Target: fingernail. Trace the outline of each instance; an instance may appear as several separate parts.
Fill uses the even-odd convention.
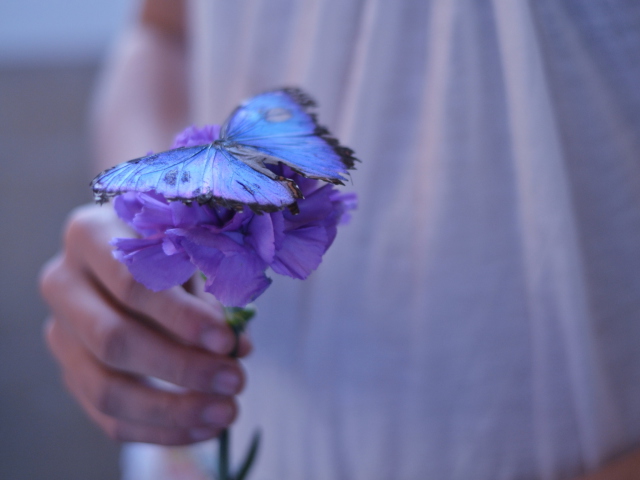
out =
[[[219,372],[214,376],[213,381],[213,390],[217,393],[224,395],[233,395],[237,393],[240,386],[241,380],[239,376],[235,373],[227,370],[224,370]]]
[[[232,350],[233,346],[233,338],[230,336],[222,334],[219,330],[213,330],[207,332],[203,334],[201,338],[203,345],[212,351],[216,353],[225,354]]]
[[[226,404],[215,404],[210,406],[204,410],[202,415],[203,421],[207,423],[221,426],[229,423],[233,415],[232,407]]]
[[[196,428],[189,430],[189,434],[192,440],[197,441],[202,441],[211,438],[215,435],[214,431],[208,428]]]

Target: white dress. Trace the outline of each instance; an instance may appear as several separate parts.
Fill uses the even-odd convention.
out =
[[[255,351],[246,363],[249,379],[238,424],[233,427],[234,452],[243,451],[255,426],[263,431],[262,450],[252,480],[563,480],[594,470],[613,457],[640,445],[640,3],[597,0],[307,0],[196,0],[192,1],[192,118],[195,123],[221,123],[242,98],[281,85],[301,86],[319,100],[321,121],[363,160],[351,177],[361,202],[350,225],[343,227],[320,268],[305,283],[279,277],[258,303],[260,313],[252,328]],[[161,468],[169,450],[141,445],[126,451],[125,459],[137,458]],[[155,473],[152,479],[183,478]],[[205,454],[216,450],[206,443]],[[144,480],[140,473],[127,478]]]

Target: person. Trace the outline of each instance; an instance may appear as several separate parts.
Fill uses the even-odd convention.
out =
[[[101,167],[169,146],[172,135],[188,123],[220,123],[243,98],[282,85],[299,85],[319,99],[321,121],[362,159],[351,185],[360,195],[360,207],[312,277],[303,283],[280,278],[258,302],[259,314],[251,329],[256,350],[246,362],[251,380],[241,398],[243,413],[234,427],[235,449],[242,448],[258,424],[265,435],[254,478],[443,479],[630,480],[640,478],[640,321],[640,195],[640,90],[640,7],[632,2],[545,0],[536,2],[484,1],[192,0],[186,11],[186,35],[181,27],[182,1],[147,0],[139,23],[117,49],[101,88],[94,125]],[[184,445],[213,437],[237,415],[234,400],[245,382],[239,363],[224,356],[233,346],[216,301],[202,294],[198,279],[184,287],[153,294],[133,282],[125,268],[110,257],[109,239],[130,234],[107,206],[76,210],[67,224],[64,250],[43,271],[41,285],[53,313],[46,327],[48,342],[70,389],[95,423],[120,441]],[[126,478],[190,478],[170,470],[186,458],[183,451],[138,444],[125,451]],[[185,388],[177,393],[149,384],[148,375]],[[252,348],[245,337],[243,355]]]

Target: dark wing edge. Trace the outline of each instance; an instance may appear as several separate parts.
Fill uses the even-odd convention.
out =
[[[355,162],[360,162],[360,160],[354,156],[354,151],[348,147],[340,145],[339,141],[335,138],[325,126],[318,124],[317,115],[313,110],[317,107],[316,101],[308,94],[298,87],[282,87],[271,91],[283,91],[302,108],[305,113],[311,118],[315,126],[314,135],[324,140],[334,151],[340,158],[347,169],[355,169]]]
[[[157,157],[166,153],[188,148],[196,148],[201,147],[201,150],[197,152],[189,158],[202,152],[210,144],[203,144],[190,147],[181,147],[129,160],[106,169],[95,176],[90,183],[93,193],[95,202],[101,205],[108,202],[112,198],[122,194],[138,190],[128,188],[112,190],[99,186],[101,182],[111,171],[129,168],[130,165],[136,165],[153,157]],[[184,203],[189,203],[193,201],[197,201],[201,204],[209,202],[214,197],[210,194],[206,194],[188,198],[186,197],[164,197],[168,200],[178,200]],[[142,193],[155,192],[155,188],[138,192]],[[136,173],[134,169],[129,175]]]
[[[289,96],[295,103],[301,107],[305,114],[309,116],[313,122],[315,127],[313,134],[326,142],[340,158],[341,161],[348,170],[355,169],[355,162],[362,162],[352,154],[356,153],[351,148],[341,145],[337,139],[330,132],[327,127],[319,124],[317,118],[317,114],[313,110],[317,107],[317,103],[314,98],[299,87],[290,87],[275,88],[260,93],[258,95],[275,92],[283,92]],[[226,136],[227,123],[244,104],[244,102],[233,111],[223,125],[221,131],[221,136]],[[255,97],[249,97],[249,101]],[[297,172],[304,176],[302,172]]]
[[[99,173],[91,180],[90,185],[92,189],[94,197],[94,201],[100,205],[106,203],[112,198],[121,194],[128,192],[130,190],[118,190],[110,192],[96,187],[96,185],[102,177],[103,178],[106,174],[118,168],[123,164],[118,164],[106,169]],[[138,163],[143,157],[135,159],[124,162],[126,163]]]

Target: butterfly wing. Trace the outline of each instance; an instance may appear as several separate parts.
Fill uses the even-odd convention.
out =
[[[262,166],[253,166],[249,163],[240,160],[222,148],[210,144],[206,145],[180,148],[132,160],[118,165],[98,175],[92,182],[95,199],[101,203],[116,195],[129,191],[144,192],[154,191],[171,200],[196,201],[203,203],[211,201],[229,207],[239,207],[244,204],[258,210],[276,210],[291,204],[302,196],[293,182],[281,178]]]
[[[140,158],[121,164],[98,175],[92,182],[95,199],[101,203],[114,196],[129,191],[145,192],[154,191],[171,200],[207,202],[211,201],[228,207],[239,207],[244,204],[258,211],[273,211],[295,203],[302,195],[293,181],[277,175],[266,167],[265,163],[283,163],[304,176],[340,184],[344,181],[343,175],[354,163],[353,151],[338,144],[337,140],[330,137],[328,131],[316,123],[315,115],[310,111],[316,104],[300,90],[288,88],[264,93],[250,99],[238,107],[223,126],[219,140],[211,144],[180,148]]]
[[[211,199],[221,204],[228,204],[228,206],[240,206],[244,204],[257,211],[275,211],[292,204],[298,199],[302,198],[302,194],[293,181],[277,175],[265,168],[257,168],[246,162],[239,159],[224,149],[220,149],[213,169]]]
[[[246,101],[236,109],[222,128],[221,138],[234,145],[229,149],[242,158],[256,157],[256,161],[271,163],[282,162],[304,176],[342,185],[345,179],[342,175],[354,166],[353,151],[340,145],[337,140],[331,137],[327,129],[318,125],[312,110],[316,103],[300,89],[288,88],[260,94]]]

